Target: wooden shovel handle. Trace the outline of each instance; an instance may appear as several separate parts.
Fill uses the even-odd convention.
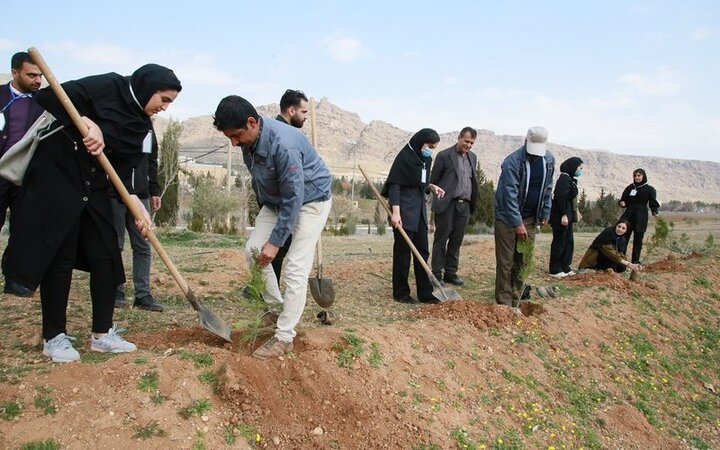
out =
[[[35,47],[28,49],[28,53],[44,75],[50,86],[83,137],[87,135],[89,130],[79,113],[38,50]],[[136,220],[145,221],[142,211],[132,198],[104,153],[95,156],[117,192]],[[188,297],[189,287],[184,279],[168,256],[157,237],[150,228],[151,224],[147,222],[147,238],[150,242],[170,272],[184,294]],[[196,310],[198,306],[191,301]]]
[[[315,102],[313,96],[310,99],[310,111],[311,133],[311,141],[312,145],[317,152],[317,133],[315,115]],[[316,244],[316,257],[317,277],[318,279],[322,278],[323,265],[322,260],[322,232]]]

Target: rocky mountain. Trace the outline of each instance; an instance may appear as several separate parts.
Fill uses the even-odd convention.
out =
[[[587,150],[550,142],[549,147],[557,161],[556,170],[563,160],[571,156],[578,156],[584,159],[586,170],[579,182],[580,190],[584,189],[591,200],[596,199],[602,189],[617,196],[632,180],[632,171],[640,166],[647,171],[650,184],[656,188],[661,202],[670,200],[720,202],[720,164],[714,162],[617,154],[602,150]],[[315,106],[318,143],[318,151],[336,176],[352,177],[354,163],[362,166],[373,178],[384,179],[394,157],[413,132],[403,130],[383,121],[364,123],[357,114],[347,111],[323,98]],[[212,116],[206,115],[184,120],[181,138],[181,153],[190,158],[198,158],[199,162],[225,164],[228,140],[212,126]],[[488,179],[496,181],[500,173],[500,165],[504,157],[523,144],[523,136],[498,135],[488,130],[478,129],[478,136],[473,150],[477,153],[483,170]],[[458,131],[441,134],[440,150],[455,144]],[[279,104],[270,104],[257,107],[261,115],[275,117],[279,111]],[[157,118],[155,122],[158,135],[162,135],[167,126],[167,119]],[[311,127],[309,119],[302,131],[309,137]],[[10,79],[8,74],[0,74],[0,83]],[[242,164],[241,159],[236,157],[233,165]],[[356,180],[361,178],[360,172],[355,171]],[[201,156],[214,150],[210,155]],[[233,152],[239,156],[238,149]]]
[[[720,164],[712,162],[641,156],[623,155],[601,150],[587,150],[550,142],[549,147],[556,159],[556,171],[562,161],[571,156],[580,156],[585,163],[585,173],[579,181],[580,190],[585,190],[590,200],[596,199],[602,190],[617,197],[632,180],[632,171],[636,168],[644,168],[647,172],[650,183],[656,188],[660,202],[672,200],[691,201],[720,202]],[[361,165],[374,179],[383,179],[397,153],[413,133],[401,129],[382,121],[363,122],[357,114],[344,110],[323,97],[315,106],[317,127],[318,151],[336,176],[352,177],[354,161]],[[478,137],[472,150],[477,153],[483,170],[488,179],[496,182],[500,174],[500,166],[505,156],[522,145],[524,136],[498,135],[488,130],[478,129]],[[182,152],[189,157],[212,150],[227,143],[226,139],[212,127],[211,116],[200,116],[183,121],[183,130],[181,138]],[[456,142],[458,130],[441,134],[440,149],[449,147]],[[221,164],[226,162],[226,153],[218,152],[204,157],[199,161]],[[279,105],[271,104],[257,107],[261,115],[275,117],[279,111]],[[156,127],[159,134],[165,129],[166,121],[158,119]],[[309,137],[311,128],[309,119],[302,131]],[[361,179],[361,174],[356,170],[356,179]],[[237,165],[241,163],[239,158],[235,158]]]

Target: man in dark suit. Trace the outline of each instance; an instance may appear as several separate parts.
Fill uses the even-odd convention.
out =
[[[12,81],[5,85],[0,86],[0,157],[10,148],[21,139],[43,111],[32,95],[39,90],[42,80],[42,74],[38,66],[33,63],[29,54],[25,52],[19,52],[12,56],[11,63]],[[9,181],[0,178],[0,229],[4,225],[8,206],[12,214],[18,206],[18,197],[20,188]],[[28,297],[33,295],[33,291],[6,278],[3,292],[20,296]]]
[[[457,144],[438,153],[431,173],[430,182],[442,188],[445,192],[445,197],[434,197],[432,201],[432,210],[434,214],[435,229],[432,253],[432,271],[439,280],[459,286],[465,282],[457,275],[460,249],[469,218],[474,210],[477,199],[476,171],[477,163],[477,155],[470,151],[477,136],[476,130],[470,127],[465,127],[460,131]]]

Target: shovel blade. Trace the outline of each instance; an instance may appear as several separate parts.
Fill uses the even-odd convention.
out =
[[[324,308],[329,308],[334,303],[335,295],[334,286],[331,279],[325,278],[309,277],[308,282],[312,296],[318,305]]]
[[[185,295],[187,300],[196,311],[201,325],[204,328],[231,343],[231,328],[219,317],[211,310],[200,303],[192,290],[188,287]]]
[[[453,300],[462,300],[462,298],[454,289],[448,288],[444,288],[440,286],[436,286],[433,291],[433,296],[443,302]]]

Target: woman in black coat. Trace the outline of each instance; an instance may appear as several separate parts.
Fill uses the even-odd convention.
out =
[[[40,143],[26,171],[19,199],[21,205],[13,229],[13,239],[8,248],[4,265],[9,278],[34,290],[40,285],[42,315],[43,353],[55,362],[69,362],[80,359],[66,331],[66,312],[73,268],[90,272],[90,291],[92,303],[92,322],[91,351],[118,352],[134,351],[136,347],[115,333],[112,322],[115,290],[125,279],[111,208],[108,178],[94,156],[104,152],[122,179],[151,149],[152,139],[151,116],[166,109],[181,90],[180,82],[171,70],[155,64],[147,64],[126,78],[113,72],[64,83],[63,87],[90,130],[83,139],[53,92],[48,87],[36,93],[39,104],[57,119],[52,129],[62,128]],[[144,233],[145,222],[138,222],[138,228]]]
[[[575,274],[571,267],[574,248],[573,225],[578,219],[575,212],[575,200],[578,194],[577,179],[583,172],[583,161],[578,157],[571,157],[563,162],[560,167],[560,175],[555,185],[549,222],[553,231],[553,237],[550,254],[549,269],[550,276],[560,278]]]
[[[426,262],[429,256],[428,243],[428,226],[425,196],[426,192],[432,191],[437,197],[444,197],[445,191],[434,184],[429,184],[432,151],[440,140],[438,133],[434,130],[426,128],[417,132],[395,157],[381,194],[387,198],[392,211],[391,224],[394,230],[393,267],[392,281],[393,287],[393,297],[397,302],[410,303],[416,301],[411,297],[408,280],[410,264],[411,250],[397,229],[402,227]],[[427,274],[421,264],[413,255],[418,300],[425,303],[436,303],[440,302],[432,294],[433,287]]]
[[[615,226],[609,227],[602,231],[593,241],[578,265],[579,273],[587,273],[596,270],[600,271],[610,269],[617,273],[624,272],[628,267],[632,270],[639,270],[640,266],[627,260],[626,254],[627,243],[626,238],[629,225],[626,220],[620,219]]]
[[[640,264],[640,256],[642,248],[644,235],[647,229],[648,217],[648,206],[651,211],[653,216],[657,216],[660,205],[656,198],[656,190],[647,183],[647,177],[646,173],[642,168],[638,168],[633,173],[633,183],[627,186],[623,192],[619,201],[619,205],[626,210],[621,214],[621,218],[627,220],[629,224],[627,235],[628,243],[632,234],[633,236],[633,248],[631,262]]]

